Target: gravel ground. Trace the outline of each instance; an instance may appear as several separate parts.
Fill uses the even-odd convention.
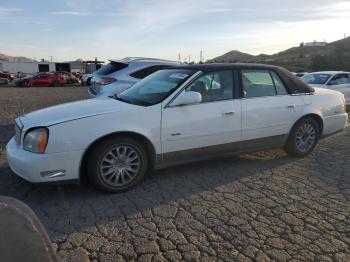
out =
[[[348,127],[344,132],[321,141],[313,154],[303,160],[289,157],[279,150],[273,150],[187,165],[150,173],[139,186],[129,192],[111,195],[98,192],[88,185],[74,186],[32,185],[15,176],[7,166],[4,150],[0,153],[0,194],[18,198],[32,207],[48,231],[59,257],[64,261],[163,261],[167,260],[208,261],[350,261],[350,130]],[[14,117],[36,109],[63,102],[87,98],[85,87],[64,88],[32,88],[26,89],[0,88],[0,151],[12,134]]]

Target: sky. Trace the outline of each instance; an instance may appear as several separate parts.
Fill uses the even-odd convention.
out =
[[[132,56],[153,57],[177,60],[179,52],[182,59],[191,55],[191,59],[198,61],[202,49],[204,59],[210,59],[232,50],[237,50],[256,55],[262,53],[271,54],[305,42],[316,40],[329,42],[343,38],[345,34],[350,36],[350,1],[326,0],[248,0],[242,1],[230,0],[98,0],[0,0],[0,53],[17,56],[24,56],[32,58],[59,61],[74,60],[78,58],[106,60]]]

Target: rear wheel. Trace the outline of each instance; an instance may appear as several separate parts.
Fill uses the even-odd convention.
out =
[[[108,192],[121,192],[129,189],[136,185],[140,181],[147,171],[148,163],[147,154],[144,146],[137,141],[127,136],[120,136],[113,138],[107,139],[99,143],[90,153],[87,160],[87,171],[90,182],[98,189]]]
[[[30,85],[29,81],[23,81],[21,86],[24,87],[29,87]]]
[[[293,128],[285,145],[284,149],[289,155],[297,157],[302,157],[306,156],[311,153],[314,149],[317,143],[320,136],[320,128],[318,124],[312,117],[307,117],[300,120]]]

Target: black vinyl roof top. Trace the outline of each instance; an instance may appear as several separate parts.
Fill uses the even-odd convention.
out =
[[[200,64],[190,65],[176,66],[171,68],[174,69],[197,70],[202,72],[207,73],[218,71],[228,70],[251,69],[272,70],[276,72],[280,77],[283,81],[290,94],[307,93],[314,93],[314,89],[302,81],[296,76],[287,70],[283,68],[278,66],[262,64],[246,63],[215,63],[211,64]]]

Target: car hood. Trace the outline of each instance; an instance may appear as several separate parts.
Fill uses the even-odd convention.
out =
[[[307,84],[310,86],[314,88],[326,88],[327,86],[323,84]]]
[[[99,98],[95,99],[91,99],[68,103],[50,107],[33,112],[20,117],[20,121],[24,126],[25,129],[41,126],[49,126],[54,125],[65,122],[83,118],[91,117],[95,116],[114,112],[119,111],[124,111],[134,109],[140,107],[140,106],[129,104],[110,98]]]

